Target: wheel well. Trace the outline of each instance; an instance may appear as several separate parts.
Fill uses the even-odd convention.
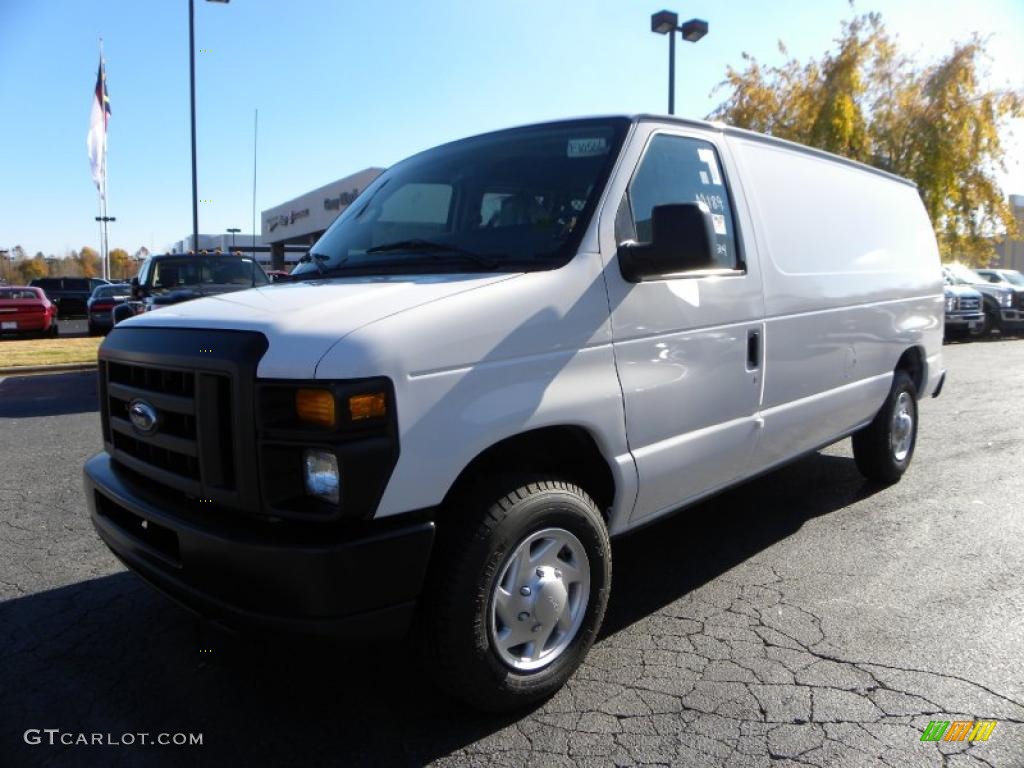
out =
[[[917,391],[918,396],[922,396],[925,384],[925,375],[924,354],[920,347],[911,347],[904,351],[896,365],[894,370],[902,370],[908,373]]]
[[[590,494],[603,514],[607,512],[614,500],[615,486],[611,469],[590,433],[580,427],[566,425],[536,429],[509,437],[486,449],[465,467],[446,496],[446,501],[463,485],[484,474],[514,471],[534,471],[550,473],[578,485]]]

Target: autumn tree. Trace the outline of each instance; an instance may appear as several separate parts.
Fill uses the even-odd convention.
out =
[[[37,254],[34,258],[29,259],[22,249],[21,251],[20,258],[16,261],[15,266],[16,274],[20,275],[22,284],[28,284],[31,280],[45,277],[49,274],[47,264],[41,253]]]
[[[78,263],[81,275],[85,277],[94,277],[99,276],[102,272],[102,266],[99,254],[96,250],[88,246],[84,246],[78,253],[75,259]]]
[[[132,267],[131,257],[125,249],[119,248],[115,248],[109,252],[111,280],[115,276],[121,279],[128,277]]]
[[[915,181],[934,227],[943,257],[985,265],[993,255],[993,238],[1000,234],[1019,235],[1019,229],[995,174],[1004,169],[1006,150],[1001,137],[1011,120],[1024,115],[1024,90],[986,88],[986,41],[976,36],[954,46],[947,57],[921,68],[902,52],[886,30],[879,14],[869,13],[844,22],[834,48],[818,59],[801,62],[790,57],[779,65],[764,65],[746,53],[742,71],[729,67],[720,88],[728,94],[710,118],[813,146],[879,167]],[[787,57],[786,47],[780,42],[780,52]]]

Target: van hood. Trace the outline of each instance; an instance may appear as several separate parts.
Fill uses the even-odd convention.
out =
[[[256,331],[266,336],[270,345],[258,368],[260,378],[314,378],[317,363],[332,346],[352,332],[376,321],[434,301],[520,276],[507,274],[442,274],[360,277],[282,283],[197,299],[159,308],[119,323],[118,327],[197,328]]]

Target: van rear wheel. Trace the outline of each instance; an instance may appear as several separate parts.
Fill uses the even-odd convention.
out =
[[[509,711],[542,700],[557,691],[578,667],[589,650],[603,621],[611,580],[611,552],[606,526],[594,501],[580,487],[551,477],[519,476],[484,483],[454,499],[442,520],[437,548],[418,616],[420,649],[425,667],[442,689],[474,707],[492,711]]]
[[[897,482],[910,464],[916,443],[918,420],[918,410],[916,388],[907,371],[897,370],[894,376],[892,387],[885,403],[870,424],[854,434],[852,438],[854,458],[859,471],[867,478],[881,483],[890,484]]]

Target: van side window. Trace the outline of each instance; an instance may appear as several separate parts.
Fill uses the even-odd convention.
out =
[[[658,134],[653,137],[628,189],[628,194],[636,240],[643,242],[650,242],[652,210],[655,206],[670,203],[698,202],[703,204],[711,214],[716,235],[716,248],[715,259],[717,267],[732,269],[739,265],[733,217],[729,197],[717,152],[711,143],[697,139]]]

